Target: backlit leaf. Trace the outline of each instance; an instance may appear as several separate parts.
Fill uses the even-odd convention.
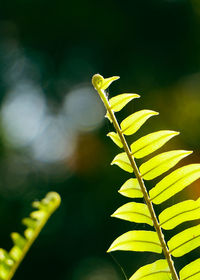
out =
[[[176,204],[170,207],[165,209],[159,216],[159,218],[160,224],[163,229],[169,230],[174,228],[178,225],[186,221],[194,220],[196,219],[200,219],[200,197],[197,201],[191,200],[187,200]]]
[[[181,269],[179,275],[180,273],[180,280],[199,280],[200,278],[200,258],[190,263]]]
[[[133,171],[133,169],[128,158],[127,154],[124,152],[119,154],[113,159],[113,162],[112,160],[111,165],[115,164],[117,165],[124,170],[130,173],[134,172]]]
[[[151,264],[146,265],[138,269],[134,274],[129,280],[168,280],[172,279],[171,276],[170,270],[166,260],[162,259],[160,260],[158,260]]]
[[[161,253],[162,249],[156,232],[150,231],[144,231],[138,230],[136,231],[130,231],[126,233],[125,233],[119,237],[113,242],[108,250],[108,252],[119,250],[126,251],[148,251],[152,252]]]
[[[111,216],[114,217],[137,223],[146,223],[152,226],[153,226],[153,223],[147,205],[143,203],[129,202],[122,206],[117,209]]]
[[[112,110],[116,112],[120,111],[123,107],[125,107],[127,103],[131,101],[133,99],[141,97],[137,94],[129,93],[123,93],[125,94],[121,94],[114,97],[110,99],[109,100],[110,105]]]
[[[25,226],[29,228],[34,229],[37,227],[38,223],[36,220],[29,217],[27,217],[23,219],[22,222]]]
[[[140,172],[144,180],[149,180],[153,179],[167,171],[174,166],[182,159],[192,153],[191,151],[179,150],[173,150],[175,151],[171,151],[160,154],[152,158],[140,166]]]
[[[127,197],[132,198],[141,198],[143,197],[143,193],[142,192],[139,184],[137,179],[136,178],[132,178],[128,180],[122,185],[122,186],[119,191],[119,193]]]
[[[111,132],[106,135],[109,136],[115,144],[121,148],[123,147],[123,145],[120,138],[118,134],[114,132]]]
[[[162,203],[175,194],[179,192],[196,180],[200,177],[200,164],[191,164],[186,166],[185,166],[178,169],[174,171],[159,182],[155,187],[151,189],[149,193],[150,195],[150,199],[151,199],[153,203],[158,204]]]
[[[152,116],[157,115],[160,113],[150,110],[142,110],[137,112],[136,112],[129,116],[121,122],[121,129],[123,134],[127,135],[131,135],[137,131],[146,121],[148,119]]]
[[[115,76],[108,78],[104,78],[101,85],[101,89],[104,90],[108,88],[112,82],[119,79],[121,77],[117,76]]]
[[[10,257],[16,262],[19,261],[22,256],[22,249],[17,246],[14,245],[9,252]]]
[[[168,245],[170,253],[175,257],[180,257],[196,248],[200,246],[200,225],[198,225],[193,227],[192,227],[185,230],[179,233],[174,236],[168,241]]]
[[[26,240],[23,236],[16,232],[12,232],[14,233],[11,233],[11,236],[13,243],[21,249],[23,249],[26,243]]]
[[[30,228],[27,228],[24,232],[24,236],[25,236],[27,240],[32,240],[30,239],[34,238],[34,230]]]
[[[95,89],[98,90],[103,90],[107,89],[112,82],[120,78],[119,76],[114,76],[109,78],[105,78],[101,75],[99,74],[95,74],[92,78],[92,83]]]
[[[112,119],[108,111],[107,110],[105,117],[106,118],[112,123]]]
[[[140,138],[136,141],[131,144],[131,150],[135,158],[140,158],[145,157],[145,156],[150,154],[155,151],[161,147],[168,141],[173,137],[179,134],[179,132],[177,132],[169,130],[162,130],[160,131],[154,132]]]

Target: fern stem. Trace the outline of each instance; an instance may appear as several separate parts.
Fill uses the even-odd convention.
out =
[[[145,185],[135,161],[134,157],[132,156],[131,151],[127,142],[122,132],[119,124],[116,118],[114,113],[111,108],[109,101],[106,94],[104,90],[96,88],[96,89],[100,96],[111,118],[116,131],[118,134],[123,145],[124,150],[126,153],[133,169],[133,171],[138,181],[142,191],[144,199],[149,210],[153,223],[154,227],[156,231],[162,247],[164,255],[168,263],[168,265],[170,269],[173,280],[179,280],[171,255],[169,252],[167,245],[156,215],[152,202],[151,202]]]

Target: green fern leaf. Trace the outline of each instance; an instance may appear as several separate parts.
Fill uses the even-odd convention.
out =
[[[175,227],[184,222],[193,220],[200,219],[200,197],[197,201],[191,200],[184,201],[176,204],[170,207],[165,209],[159,216],[160,225],[163,229],[168,230],[175,228]]]
[[[105,119],[106,117],[112,124],[112,118],[110,117],[110,113],[108,111],[105,115]]]
[[[123,134],[127,135],[131,135],[137,131],[151,116],[157,115],[160,113],[150,110],[142,110],[135,113],[134,113],[125,119],[121,122],[121,129]]]
[[[24,232],[24,236],[20,235],[21,234],[15,232],[11,233],[11,237],[14,245],[8,253],[5,249],[0,249],[0,280],[10,280],[13,276],[16,270],[26,254],[32,244],[42,229],[53,212],[57,209],[60,204],[60,197],[56,192],[51,192],[46,195],[46,197],[40,201],[33,202],[33,207],[37,208],[38,210],[31,213],[29,218],[24,218],[23,222],[28,228]]]
[[[142,158],[150,154],[155,151],[161,147],[172,138],[180,133],[178,132],[167,130],[163,130],[161,131],[154,132],[142,137],[136,141],[131,144],[131,148],[132,154],[135,158]]]
[[[134,172],[133,171],[133,169],[128,158],[126,153],[121,153],[119,154],[115,157],[111,163],[111,165],[115,164],[119,166],[122,169],[130,173]]]
[[[148,251],[157,253],[161,253],[162,251],[161,245],[157,235],[156,232],[150,231],[142,231],[139,230],[135,231],[130,231],[123,234],[116,239],[111,245],[107,252],[116,251],[116,250],[129,251]]]
[[[170,280],[171,278],[171,274],[166,260],[162,259],[161,260],[157,260],[157,261],[151,264],[146,265],[138,269],[130,279],[131,280]]]
[[[97,74],[98,75],[93,76],[92,82],[95,87],[99,89],[103,90],[107,89],[112,82],[119,79],[120,78],[119,76],[115,76],[108,78],[104,79],[101,75]]]
[[[148,209],[147,205],[146,205],[142,203],[130,202],[118,208],[111,216],[133,222],[138,223],[145,223],[150,225],[153,226],[153,223]]]
[[[168,242],[168,246],[171,254],[175,257],[180,257],[196,248],[200,246],[200,225],[198,225],[193,227],[192,227],[185,230],[177,234],[171,238]]]
[[[123,107],[124,107],[132,100],[136,98],[137,98],[141,97],[137,94],[128,93],[124,93],[116,96],[110,99],[109,100],[110,106],[113,111],[116,112],[120,111]],[[111,123],[112,123],[112,120],[108,111],[105,116],[107,118],[108,118]]]
[[[200,258],[190,263],[181,269],[179,275],[180,273],[180,280],[199,280],[200,278]]]
[[[173,151],[171,151],[160,154],[152,158],[146,162],[141,165],[139,169],[140,171],[141,176],[146,180],[151,180],[157,177],[167,171],[178,163],[180,160],[189,155],[192,153],[191,151],[177,150]]]
[[[118,134],[114,132],[111,132],[106,135],[109,136],[115,144],[121,148],[123,147],[123,145],[120,138]]]
[[[150,194],[151,201],[156,204],[159,204],[165,201],[174,195],[182,190],[200,177],[200,164],[191,164],[186,166],[185,166],[178,169],[174,171],[159,182],[154,188],[150,190],[149,194]]]
[[[136,98],[137,98],[141,97],[137,94],[129,93],[123,93],[125,94],[121,94],[114,97],[110,99],[109,100],[109,101],[111,108],[114,112],[118,112],[119,111],[124,107],[132,100]]]
[[[143,197],[143,193],[142,192],[139,184],[137,179],[136,178],[132,178],[128,180],[122,185],[122,186],[118,192],[123,195],[130,198],[141,198]]]

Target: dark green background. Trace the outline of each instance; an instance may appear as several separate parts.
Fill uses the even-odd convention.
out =
[[[169,129],[181,131],[181,135],[168,144],[168,148],[192,149],[196,152],[186,162],[199,162],[200,119],[200,1],[190,0],[157,0],[107,1],[27,0],[0,0],[0,93],[2,108],[11,89],[18,81],[18,77],[10,82],[6,71],[13,67],[15,56],[8,57],[9,48],[17,46],[36,68],[35,72],[28,68],[23,70],[23,77],[40,85],[52,115],[56,115],[63,105],[65,96],[74,88],[89,85],[93,74],[100,73],[105,77],[118,75],[122,78],[111,86],[109,92],[110,96],[124,92],[137,92],[143,97],[128,105],[119,116],[122,118],[137,109],[152,109],[160,112],[160,116],[149,121],[135,137],[161,129]],[[50,190],[58,191],[62,198],[61,207],[50,220],[33,246],[17,272],[14,279],[118,280],[124,278],[119,268],[110,256],[105,253],[112,241],[118,236],[128,230],[142,228],[138,225],[110,218],[111,214],[121,205],[129,201],[116,192],[129,176],[118,168],[108,165],[119,150],[105,135],[113,129],[106,119],[97,129],[78,133],[76,146],[70,158],[51,163],[38,162],[30,156],[29,146],[20,148],[10,144],[5,135],[5,128],[1,124],[0,137],[0,212],[1,229],[0,234],[0,246],[8,250],[11,246],[9,233],[13,231],[24,231],[19,221],[31,211],[30,203],[36,198],[40,199]],[[127,252],[113,253],[124,269],[129,278],[140,265],[152,262],[158,257],[150,254]],[[182,267],[189,259],[193,259],[200,253],[197,249],[195,254],[191,254],[177,261],[177,268]],[[197,198],[199,193],[199,182],[196,182],[189,193],[192,198]],[[179,195],[161,207],[170,205],[181,199]],[[182,195],[189,194],[188,188]],[[19,62],[16,67],[21,71]],[[13,118],[13,130],[15,122]]]

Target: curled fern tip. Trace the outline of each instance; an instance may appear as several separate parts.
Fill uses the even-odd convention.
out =
[[[99,74],[95,74],[92,78],[92,83],[94,87],[97,91],[100,90],[104,90],[108,88],[112,82],[120,78],[119,76],[115,76],[108,78],[105,79],[104,77]]]

